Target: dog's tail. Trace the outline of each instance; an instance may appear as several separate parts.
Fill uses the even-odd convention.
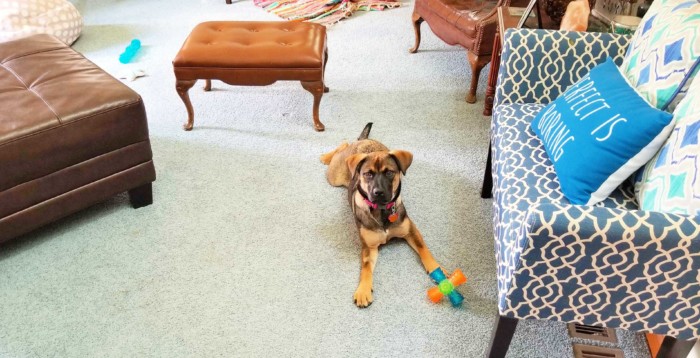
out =
[[[364,128],[357,140],[363,140],[368,139],[373,123],[371,122],[369,122]]]

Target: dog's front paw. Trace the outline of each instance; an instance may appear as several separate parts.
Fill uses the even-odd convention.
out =
[[[334,152],[330,152],[332,153],[327,153],[320,156],[320,160],[322,164],[329,165],[331,161],[334,154]]]
[[[361,308],[365,308],[369,306],[373,302],[372,289],[370,285],[364,285],[360,284],[354,294],[353,298],[356,305]]]

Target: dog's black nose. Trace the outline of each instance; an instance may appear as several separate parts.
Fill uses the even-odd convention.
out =
[[[373,191],[373,195],[376,197],[383,197],[384,193],[382,190],[378,189],[374,189]]]

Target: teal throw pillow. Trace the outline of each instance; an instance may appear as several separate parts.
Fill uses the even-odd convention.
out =
[[[630,85],[609,57],[605,62],[595,67],[584,77],[542,110],[533,120],[532,129],[541,140],[554,168],[565,196],[572,204],[592,205],[608,197],[612,191],[637,170],[649,161],[665,141],[672,128],[672,115],[651,105]]]

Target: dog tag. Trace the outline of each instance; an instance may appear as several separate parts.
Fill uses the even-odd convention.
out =
[[[395,203],[391,203],[391,213],[388,217],[388,221],[391,223],[393,223],[398,219],[398,215],[396,211],[396,207]]]

